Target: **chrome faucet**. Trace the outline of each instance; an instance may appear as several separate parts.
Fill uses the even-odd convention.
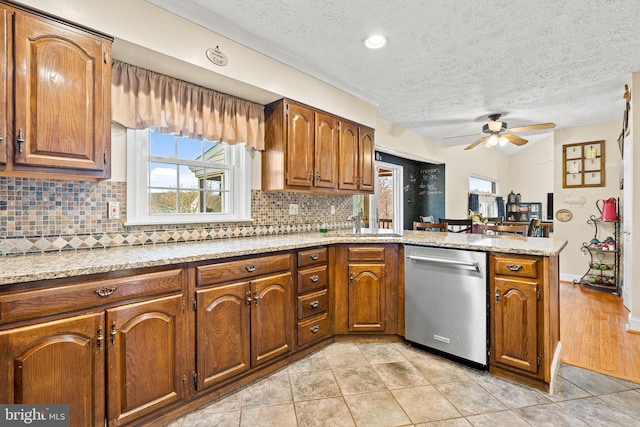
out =
[[[361,232],[361,222],[360,213],[357,214],[348,216],[347,221],[352,221],[354,226],[354,232],[358,234],[362,233]]]

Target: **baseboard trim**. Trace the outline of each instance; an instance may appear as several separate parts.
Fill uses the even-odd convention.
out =
[[[632,317],[631,313],[629,313],[629,315],[627,327],[627,331],[633,332],[640,333],[640,318]]]

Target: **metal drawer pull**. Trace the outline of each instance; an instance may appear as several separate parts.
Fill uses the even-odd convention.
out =
[[[522,269],[523,267],[522,265],[516,264],[512,264],[508,263],[510,264],[506,264],[506,267],[511,271],[516,272]]]
[[[255,264],[253,264],[245,266],[245,270],[248,272],[252,272],[256,270],[256,268],[257,268]]]
[[[310,307],[315,308],[317,308],[319,305],[319,301],[317,300],[315,300],[310,303]]]
[[[18,145],[18,149],[19,153],[22,153],[23,151],[24,142],[25,142],[23,134],[23,129],[21,128],[20,127],[17,138]]]
[[[113,287],[105,287],[101,289],[96,289],[92,292],[97,295],[101,297],[106,297],[112,294],[117,288],[116,286],[111,286]]]
[[[318,327],[320,326],[316,325],[310,328],[310,332],[314,333],[314,334],[318,332],[320,328]]]
[[[309,278],[312,283],[314,283],[318,282],[319,278],[319,276],[317,275],[312,275],[314,276],[310,276]]]
[[[319,258],[319,254],[317,253],[313,253],[309,255],[311,260],[315,260],[314,261],[318,259]]]

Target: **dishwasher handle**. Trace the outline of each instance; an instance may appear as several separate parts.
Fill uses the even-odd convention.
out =
[[[426,257],[420,256],[408,255],[407,258],[416,261],[424,261],[439,264],[444,264],[449,265],[469,267],[473,268],[476,272],[480,272],[479,262],[472,262],[455,260],[439,258]]]

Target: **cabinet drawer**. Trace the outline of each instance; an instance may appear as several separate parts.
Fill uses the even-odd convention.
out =
[[[369,247],[366,246],[362,247],[348,247],[348,261],[385,261],[385,247],[375,246],[377,247]]]
[[[300,251],[299,251],[297,255],[297,259],[298,267],[303,267],[311,265],[326,264],[328,259],[328,252],[326,247],[321,247],[323,248],[318,248]]]
[[[328,336],[328,328],[327,313],[323,314],[323,315],[303,321],[297,323],[297,342],[300,347],[317,340]]]
[[[298,320],[328,311],[327,310],[328,306],[328,298],[327,291],[325,288],[324,290],[306,295],[297,297],[298,303]]]
[[[503,275],[533,278],[537,278],[539,260],[534,258],[525,258],[505,257],[495,256],[494,261],[495,275]]]
[[[298,284],[297,291],[299,295],[310,291],[327,287],[327,275],[328,267],[325,265],[318,267],[305,269],[298,272]]]
[[[80,309],[85,309],[130,299],[159,294],[181,291],[183,280],[183,269],[171,270],[81,283],[50,288],[16,292],[0,295],[0,323],[7,323]]]
[[[249,278],[281,271],[289,270],[290,266],[291,254],[279,254],[226,262],[196,267],[196,285],[200,286]]]

